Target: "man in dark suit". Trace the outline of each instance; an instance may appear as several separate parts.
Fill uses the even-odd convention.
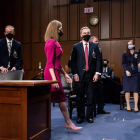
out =
[[[97,112],[97,113],[102,114],[109,114],[110,112],[105,111],[104,108],[104,100],[103,87],[103,83],[101,78],[101,74],[103,71],[103,60],[101,48],[99,48],[101,60],[100,75],[100,77],[96,84],[96,101],[98,105]],[[97,37],[96,36],[92,36],[90,39],[90,42],[92,42],[96,44],[99,44],[99,41]]]
[[[15,34],[14,27],[10,25],[8,25],[5,27],[5,31],[4,33],[6,37],[6,38],[0,40],[0,69],[2,72],[3,73],[7,73],[9,69],[10,71],[11,69],[11,71],[19,69],[20,65],[21,67],[22,58],[21,43],[20,43],[13,39],[13,37]]]
[[[73,46],[72,52],[71,55],[71,67],[72,73],[74,76],[75,83],[76,89],[76,94],[77,110],[78,120],[77,118],[77,123],[82,123],[85,115],[85,96],[86,94],[87,110],[87,120],[89,123],[93,123],[93,112],[94,94],[94,90],[95,82],[97,82],[99,75],[101,63],[101,60],[98,45],[91,42],[89,42],[90,36],[90,29],[87,27],[83,27],[80,31],[80,35],[82,39],[82,41],[81,42],[74,45]]]
[[[109,61],[107,59],[103,59],[103,73],[110,77],[111,77],[113,70],[113,69],[108,67],[108,65]]]

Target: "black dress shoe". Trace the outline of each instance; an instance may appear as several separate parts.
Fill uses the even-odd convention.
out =
[[[93,118],[89,117],[91,118],[89,118],[86,120],[90,123],[93,123],[93,121],[94,123]]]
[[[78,117],[77,122],[79,124],[83,122],[83,118]]]
[[[111,113],[104,110],[97,110],[97,113],[100,114],[109,114]]]

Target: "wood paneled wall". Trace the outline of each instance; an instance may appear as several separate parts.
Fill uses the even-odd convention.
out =
[[[15,39],[22,43],[22,47],[23,57],[25,68],[25,79],[31,79],[40,72],[39,67],[39,61],[43,69],[44,69],[46,61],[44,50],[44,36],[46,28],[48,24],[51,20],[56,19],[61,21],[63,25],[64,35],[60,39],[60,43],[64,51],[63,56],[61,62],[63,66],[67,65],[71,52],[73,44],[80,42],[80,28],[84,26],[88,26],[91,30],[91,34],[97,36],[100,41],[99,45],[102,49],[104,58],[109,59],[109,66],[113,68],[116,76],[122,78],[123,71],[121,63],[122,54],[125,50],[126,45],[128,40],[133,39],[136,45],[136,49],[138,50],[140,46],[140,16],[139,18],[140,7],[139,9],[140,1],[138,0],[111,0],[103,2],[93,2],[93,0],[85,0],[85,4],[78,4],[70,5],[68,0],[0,0],[0,11],[1,15],[0,30],[0,38],[4,38],[4,27],[9,24],[13,25],[15,27],[16,31]],[[89,23],[89,19],[93,16],[99,16],[99,24],[96,26],[91,26]],[[94,12],[89,14],[84,14],[84,7],[94,7]]]

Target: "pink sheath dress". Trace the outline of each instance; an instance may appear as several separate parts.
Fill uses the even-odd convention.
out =
[[[51,101],[54,102],[65,102],[65,95],[62,85],[59,75],[59,73],[62,67],[60,63],[60,60],[62,56],[63,51],[59,43],[54,41],[53,39],[48,39],[46,42],[45,46],[44,50],[45,48],[45,52],[47,60],[47,61],[44,72],[44,79],[47,80],[52,80],[51,74],[50,74],[49,70],[50,68],[54,68],[54,70],[56,78],[59,82],[60,89],[59,90],[54,88],[53,87],[51,84]]]

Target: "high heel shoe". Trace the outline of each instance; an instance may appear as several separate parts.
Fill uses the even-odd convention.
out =
[[[134,109],[134,113],[140,112],[138,111],[140,110],[135,111]]]
[[[77,127],[72,123],[69,125],[65,123],[65,127],[67,130],[70,129],[74,131],[78,131],[79,130],[83,128],[81,127]]]
[[[131,110],[127,110],[128,112],[132,112],[132,108]]]

